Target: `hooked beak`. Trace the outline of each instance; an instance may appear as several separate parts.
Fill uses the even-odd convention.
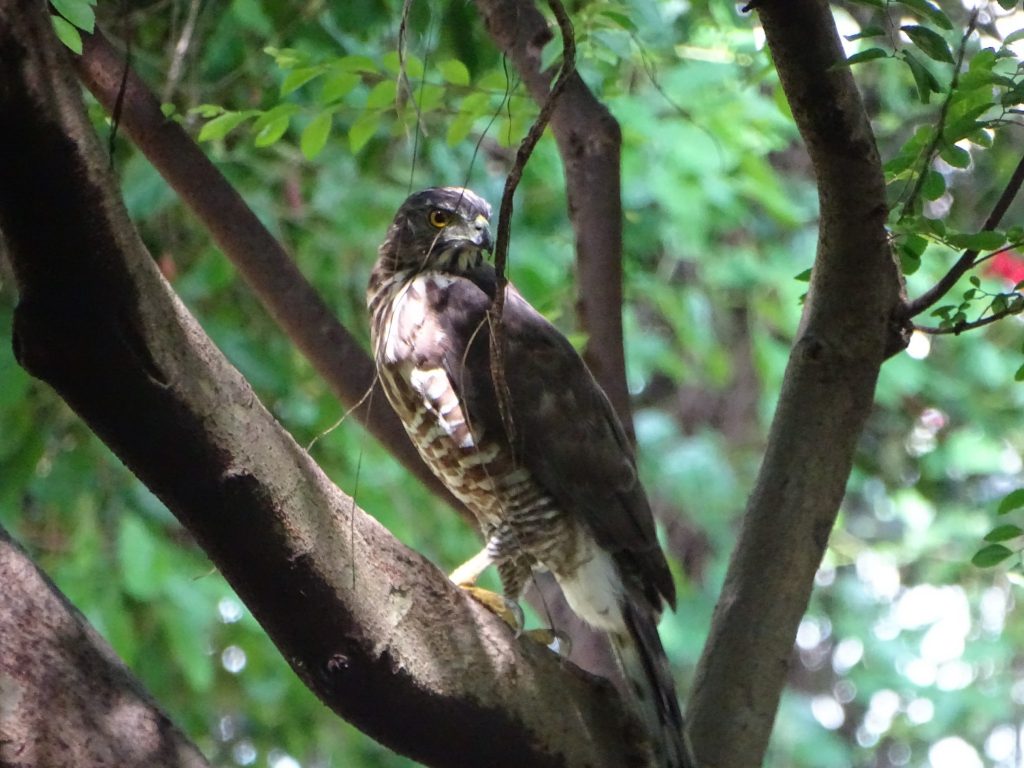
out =
[[[493,245],[488,221],[482,214],[475,219],[472,225],[474,233],[471,239],[474,244],[484,251],[491,252]]]

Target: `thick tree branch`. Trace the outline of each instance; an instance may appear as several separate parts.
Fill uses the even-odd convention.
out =
[[[115,765],[127,768],[202,768],[208,765],[197,749],[177,730],[107,644],[37,568],[0,527],[0,671],[0,766]]]
[[[510,629],[451,585],[436,568],[403,546],[334,485],[269,414],[240,375],[210,342],[159,274],[127,218],[59,46],[42,7],[32,0],[1,0],[0,9],[0,143],[16,150],[0,154],[0,222],[19,290],[13,339],[18,360],[34,375],[48,382],[190,530],[269,634],[297,674],[329,706],[379,741],[430,766],[626,766],[643,764],[639,730],[624,713],[614,692],[528,641],[516,641]]]
[[[781,81],[816,171],[821,213],[818,251],[801,328],[789,361],[763,464],[751,497],[698,670],[689,708],[690,733],[702,766],[737,768],[761,765],[786,675],[795,635],[844,492],[856,444],[868,415],[894,312],[900,304],[900,282],[885,233],[886,210],[882,170],[871,129],[849,68],[837,66],[845,59],[826,0],[762,0],[756,4]]]
[[[622,216],[620,192],[620,154],[621,136],[618,123],[589,90],[577,73],[568,79],[549,121],[566,171],[569,215],[575,232],[580,323],[589,338],[585,355],[586,361],[611,400],[629,435],[633,436],[629,394],[625,376],[621,311],[622,301]],[[545,104],[555,71],[541,71],[541,51],[552,35],[546,22],[531,0],[477,0],[476,4],[495,43],[513,63],[535,102]]]
[[[300,272],[297,266],[218,170],[177,123],[164,117],[156,98],[133,71],[128,70],[119,125],[207,229],[277,323],[313,365],[342,403],[351,408],[362,402],[353,413],[380,442],[429,489],[469,517],[463,506],[455,500],[419,457],[400,422],[383,397],[364,398],[375,381],[375,369],[368,355]],[[84,54],[74,60],[81,81],[108,111],[114,110],[127,64],[98,30],[92,35],[83,35]]]

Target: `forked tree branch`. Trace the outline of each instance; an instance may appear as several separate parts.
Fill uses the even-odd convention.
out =
[[[691,737],[702,766],[752,768],[762,764],[786,676],[798,624],[805,611],[816,573],[843,497],[857,442],[868,416],[893,317],[900,304],[900,280],[885,233],[886,207],[882,167],[869,123],[849,68],[838,66],[845,60],[829,5],[825,0],[760,0],[756,4],[775,66],[813,165],[819,190],[820,224],[818,250],[798,338],[790,356],[763,463],[750,498],[698,670],[688,710]]]
[[[66,52],[56,41],[44,7],[32,0],[0,0],[0,144],[17,150],[0,153],[0,222],[19,292],[13,340],[18,361],[35,376],[49,383],[186,526],[263,626],[299,677],[331,708],[380,742],[429,766],[639,766],[645,761],[640,733],[611,687],[579,672],[530,641],[517,641],[508,627],[463,594],[422,557],[403,546],[332,483],[263,407],[247,383],[214,347],[161,276],[129,222],[69,71]],[[10,607],[0,591],[0,611]]]

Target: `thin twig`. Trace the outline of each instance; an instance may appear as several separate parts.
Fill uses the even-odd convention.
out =
[[[983,327],[996,322],[1008,316],[1020,314],[1024,309],[1024,301],[1015,301],[1008,307],[987,317],[972,321],[964,321],[947,326],[940,327],[915,325],[914,330],[931,335],[943,335],[947,334],[958,335],[964,332]]]
[[[940,300],[966,272],[976,265],[979,252],[975,248],[964,252],[950,270],[932,287],[916,299],[909,302],[906,309],[908,318],[913,317],[928,309]],[[1022,156],[1001,195],[980,231],[990,231],[997,227],[1024,183],[1024,156]]]
[[[575,38],[571,21],[560,0],[547,0],[559,26],[563,43],[563,59],[559,73],[533,124],[518,148],[515,161],[506,179],[500,207],[494,255],[496,276],[496,291],[488,317],[490,328],[491,371],[503,424],[510,442],[515,443],[515,433],[504,372],[504,329],[501,321],[504,307],[505,291],[508,282],[506,271],[514,193],[519,182],[526,164],[545,130],[558,99],[570,77],[575,73]]]
[[[191,45],[201,7],[201,0],[190,0],[188,13],[180,35],[175,45],[171,62],[168,69],[167,79],[161,97],[162,102],[169,102],[172,98],[183,73],[185,59]]]
[[[903,204],[899,218],[901,222],[908,214],[920,193],[930,165],[941,141],[949,108],[956,91],[959,80],[959,75],[965,55],[967,41],[975,29],[978,13],[977,9],[972,12],[959,47],[948,92],[941,106],[934,135],[923,155],[923,163],[912,190]]]

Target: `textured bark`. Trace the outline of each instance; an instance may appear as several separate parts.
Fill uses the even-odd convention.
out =
[[[785,680],[794,639],[845,490],[856,444],[870,410],[877,377],[900,298],[900,279],[886,239],[883,175],[872,132],[849,68],[836,66],[844,57],[828,4],[822,0],[764,0],[756,4],[777,69],[817,177],[821,213],[819,243],[803,320],[789,361],[763,464],[749,502],[691,695],[689,710],[690,733],[702,766],[732,768],[761,765]]]
[[[202,768],[208,765],[196,748],[173,726],[106,643],[0,527],[0,683],[0,764],[8,768],[67,765],[84,766],[121,766],[125,768]]]
[[[257,618],[300,678],[330,707],[380,742],[429,766],[630,766],[644,763],[642,736],[610,687],[582,673],[530,641],[516,639],[509,628],[457,589],[425,559],[404,547],[332,483],[263,407],[246,382],[210,342],[161,276],[129,222],[68,70],[67,54],[55,40],[44,7],[32,0],[1,0],[0,11],[0,144],[18,151],[0,154],[0,222],[20,294],[13,327],[16,358],[30,373],[50,384],[191,532]]]

